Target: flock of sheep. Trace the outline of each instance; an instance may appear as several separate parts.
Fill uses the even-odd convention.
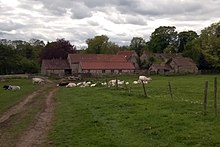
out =
[[[68,88],[77,87],[94,87],[98,85],[110,87],[118,86],[119,87],[123,87],[125,85],[129,85],[129,82],[122,80],[117,79],[113,79],[107,82],[103,82],[97,83],[99,82],[94,83],[90,81],[78,82],[79,83],[69,82],[65,82],[57,84],[57,86],[64,86]],[[150,77],[143,76],[139,76],[139,79],[137,81],[133,81],[133,84],[148,84],[148,82],[152,80]]]
[[[122,80],[117,79],[113,79],[107,82],[99,82],[101,83],[96,82],[96,83],[89,81],[80,82],[76,83],[70,82],[63,82],[56,85],[58,86],[64,86],[68,88],[77,87],[94,87],[98,85],[110,87],[112,87],[116,86],[121,87],[125,85],[129,85],[129,82]],[[148,82],[152,80],[150,77],[143,76],[139,76],[138,80],[137,81],[133,81],[133,84],[148,84]],[[46,83],[44,79],[36,77],[34,78],[32,78],[32,83],[35,84],[39,84],[41,85]],[[2,87],[6,90],[19,90],[21,89],[20,86],[6,85],[5,85]]]

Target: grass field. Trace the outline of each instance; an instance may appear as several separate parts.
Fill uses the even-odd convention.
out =
[[[148,98],[144,97],[142,85],[136,85],[130,84],[128,88],[131,91],[121,88],[118,89],[114,88],[99,87],[83,88],[75,88],[69,89],[61,87],[57,96],[57,104],[53,127],[49,135],[50,142],[57,146],[116,146],[120,147],[125,146],[139,146],[220,146],[220,116],[215,117],[213,107],[213,87],[214,75],[199,75],[197,76],[175,76],[171,77],[157,76],[152,76],[153,80],[146,86]],[[204,82],[209,80],[208,107],[206,116],[203,115]],[[121,77],[119,79],[131,82],[138,79],[133,76]],[[171,98],[168,89],[168,83],[170,80],[173,93],[173,101]],[[220,79],[218,74],[218,79]]]
[[[6,79],[6,81],[2,82],[0,82],[0,114],[4,112],[4,111],[18,102],[25,96],[29,94],[35,90],[38,87],[33,85],[31,80],[29,79]],[[3,85],[17,85],[21,87],[21,90],[14,91],[6,90],[2,89]]]

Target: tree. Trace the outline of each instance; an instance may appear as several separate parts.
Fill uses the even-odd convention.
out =
[[[174,30],[177,29],[173,26],[160,26],[159,28],[155,29],[155,31],[151,34],[150,39],[150,41],[148,43],[148,48],[152,51],[156,53],[162,53],[164,50],[165,49],[169,46],[169,48],[171,48],[170,46],[174,46],[176,49],[177,45],[177,32]]]
[[[100,54],[105,53],[105,49],[106,49],[108,45],[108,41],[109,39],[106,35],[102,35],[100,36],[96,36],[93,38],[87,39],[86,42],[88,46],[88,48],[86,50],[87,54],[88,53]]]
[[[49,41],[46,46],[43,48],[41,58],[44,59],[57,59],[61,58],[62,59],[66,59],[69,53],[74,53],[76,52],[76,48],[75,46],[70,44],[70,42],[63,39],[58,39],[54,42],[49,43]]]
[[[140,58],[141,55],[143,50],[146,46],[146,43],[144,39],[140,37],[133,37],[130,43],[130,49],[135,51]]]
[[[220,39],[219,34],[220,22],[216,23],[214,23],[210,26],[206,28],[201,31],[200,39],[201,45],[201,49],[205,59],[207,60],[209,64],[210,64],[215,68],[219,68],[220,66]]]
[[[183,52],[185,50],[187,43],[191,42],[193,40],[199,37],[197,33],[193,31],[182,31],[184,32],[180,32],[178,35],[178,52]]]

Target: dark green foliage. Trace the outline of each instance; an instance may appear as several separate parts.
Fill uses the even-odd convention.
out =
[[[41,42],[36,44],[32,43],[32,46],[30,43],[22,41],[12,41],[12,45],[7,45],[7,39],[5,44],[0,44],[0,74],[6,74],[25,73],[38,73],[40,68],[40,54],[43,47],[42,41],[37,41],[37,40],[34,42]]]
[[[61,58],[62,59],[66,59],[69,53],[75,53],[76,51],[76,50],[75,46],[71,45],[69,41],[67,41],[64,39],[57,39],[57,41],[53,42],[48,42],[46,46],[43,49],[41,57],[43,59],[57,59]]]
[[[195,39],[199,37],[196,32],[192,31],[182,31],[184,32],[180,32],[178,35],[178,52],[183,52],[185,50],[187,43],[188,43]]]
[[[86,48],[86,53],[95,54],[116,54],[118,52],[119,48],[119,46],[118,45],[114,43],[109,41],[109,38],[105,35],[99,35],[101,36],[96,36],[93,38],[87,39],[86,42],[88,46],[87,50]]]
[[[130,44],[130,49],[135,51],[139,57],[141,56],[144,48],[146,48],[146,43],[144,39],[140,37],[133,37]]]
[[[150,41],[148,43],[148,48],[155,53],[163,53],[165,48],[166,49],[168,46],[172,46],[177,47],[177,32],[174,30],[177,29],[173,26],[160,26],[159,28],[155,29],[155,31],[151,34],[150,39]]]

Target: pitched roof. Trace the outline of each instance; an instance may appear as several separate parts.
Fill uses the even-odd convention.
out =
[[[171,70],[171,66],[170,68],[169,66],[165,64],[166,65],[157,64],[153,64],[149,67],[152,69],[152,68],[156,69],[160,70],[158,69],[163,70]]]
[[[177,58],[173,58],[172,60],[176,65],[181,66],[196,66],[196,65],[191,58],[183,57],[175,57]]]
[[[71,58],[71,63],[79,63],[80,61],[93,62],[125,62],[127,61],[125,57],[123,56],[125,55],[118,55],[102,54],[69,54],[70,60]]]
[[[168,60],[172,58],[179,57],[183,57],[182,54],[183,53],[156,53],[155,55],[158,57],[162,58],[164,61]]]
[[[42,62],[42,68],[46,69],[55,70],[70,69],[70,68],[69,64],[67,60],[59,59],[43,59]]]
[[[134,70],[135,68],[133,64],[129,62],[80,62],[80,65],[83,70],[109,70],[113,69],[122,70]]]

